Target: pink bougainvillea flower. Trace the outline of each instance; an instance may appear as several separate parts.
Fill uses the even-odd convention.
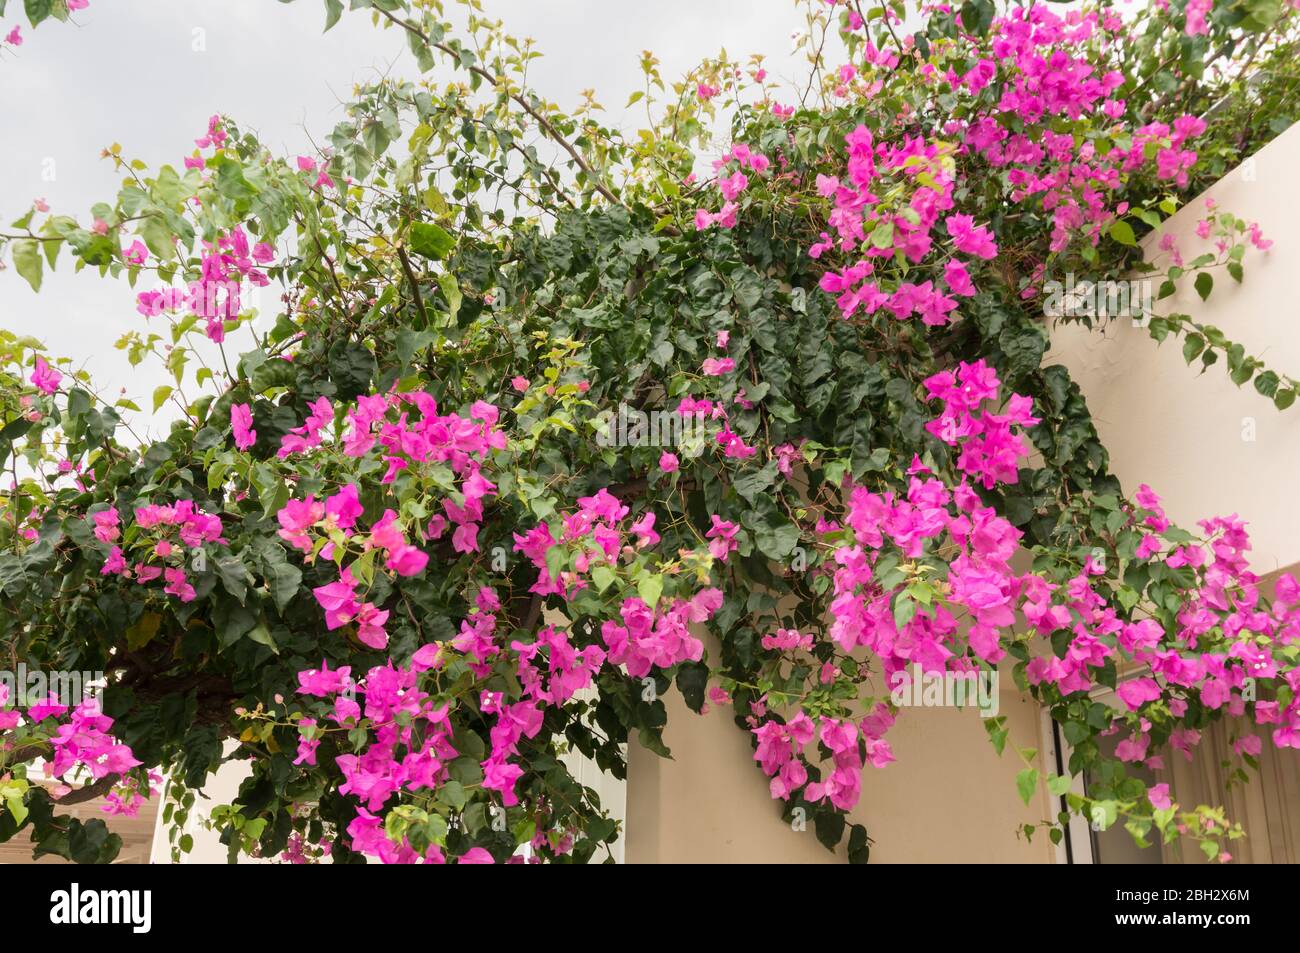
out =
[[[325,500],[325,515],[332,520],[336,527],[343,530],[350,530],[362,515],[364,511],[359,499],[359,487],[354,483],[350,483],[343,486],[338,493],[332,495]]]
[[[638,547],[655,546],[660,540],[660,535],[653,529],[657,518],[653,512],[646,512],[642,517],[630,526],[630,531],[638,537]]]
[[[129,247],[122,250],[122,257],[129,263],[136,266],[143,266],[148,257],[148,250],[144,244],[137,239]]]
[[[61,373],[54,369],[42,357],[38,356],[35,359],[35,369],[30,379],[33,385],[43,394],[50,395],[56,393],[62,378]]]
[[[95,538],[106,543],[111,543],[117,540],[120,534],[119,525],[119,513],[113,506],[105,510],[92,514]]]
[[[945,265],[944,281],[953,294],[961,296],[972,296],[977,292],[963,263],[953,260]]]
[[[325,698],[345,690],[350,684],[350,667],[346,666],[336,670],[330,670],[327,663],[322,660],[322,668],[298,672],[299,693]]]
[[[738,549],[738,544],[735,540],[739,527],[735,524],[722,519],[717,514],[711,514],[711,521],[712,525],[705,537],[710,540],[708,548],[710,553],[716,558],[725,562],[729,553]]]
[[[352,621],[357,615],[361,608],[355,597],[354,593],[357,583],[351,574],[350,569],[344,569],[340,581],[314,588],[313,593],[318,603],[325,612],[326,624],[327,629],[333,630]]]
[[[1160,783],[1152,786],[1148,791],[1148,798],[1151,804],[1156,808],[1160,810],[1168,810],[1172,804],[1169,791],[1169,785],[1166,783]]]
[[[33,722],[38,722],[49,717],[62,717],[69,709],[68,705],[64,704],[52,695],[28,707],[27,718]]]
[[[402,576],[408,577],[417,575],[424,571],[429,559],[428,555],[414,545],[404,544],[391,550],[385,564],[391,570]],[[457,534],[464,527],[456,529]]]
[[[749,179],[742,171],[736,171],[732,176],[718,179],[718,186],[726,201],[733,201],[749,186]]]
[[[325,517],[325,505],[309,495],[305,500],[290,499],[277,513],[277,520],[280,524],[279,536],[304,553],[311,553],[313,548],[311,540],[306,531]]]
[[[373,648],[382,650],[388,646],[388,635],[384,628],[390,613],[386,610],[380,610],[371,603],[362,604],[357,613],[356,620],[358,627],[358,638],[367,645]]]
[[[125,575],[128,571],[128,567],[122,549],[115,545],[110,552],[109,556],[101,570],[101,575]]]
[[[196,597],[196,591],[193,585],[188,582],[185,570],[178,568],[169,567],[164,570],[165,585],[164,590],[167,594],[176,596],[183,602],[192,602]]]
[[[956,248],[960,251],[986,259],[991,259],[997,256],[997,248],[991,232],[984,226],[975,227],[971,215],[954,215],[947,218],[945,223]]]
[[[1187,36],[1208,35],[1209,29],[1206,20],[1213,7],[1213,0],[1188,0],[1185,10],[1185,32]]]
[[[316,752],[321,742],[320,738],[315,736],[315,730],[319,724],[315,718],[301,718],[298,723],[300,734],[296,757],[292,763],[296,765],[304,764],[317,765]]]
[[[257,437],[256,430],[252,428],[253,419],[249,405],[245,403],[231,405],[231,416],[232,432],[237,450],[243,451],[247,450],[255,444]]]
[[[1124,682],[1118,687],[1117,694],[1130,711],[1137,711],[1145,702],[1157,700],[1161,697],[1161,691],[1156,682],[1150,678],[1138,678]]]

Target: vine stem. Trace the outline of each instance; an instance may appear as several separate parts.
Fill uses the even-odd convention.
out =
[[[601,195],[615,205],[624,206],[621,201],[602,181],[576,147],[560,134],[551,122],[519,93],[511,91],[506,84],[504,77],[497,77],[479,65],[468,65],[467,69],[504,92],[533,118],[552,140],[567,152]],[[422,30],[410,22],[397,17],[387,10],[378,9],[379,13],[386,19],[417,37],[427,46],[437,50],[458,61],[461,57],[453,48],[441,42],[434,41]]]

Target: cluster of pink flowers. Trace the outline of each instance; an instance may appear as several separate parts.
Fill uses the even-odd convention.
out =
[[[488,585],[479,588],[455,638],[421,646],[404,666],[388,664],[372,669],[359,689],[351,684],[348,669],[307,671],[299,675],[303,693],[332,700],[330,711],[300,722],[299,763],[314,763],[324,717],[347,729],[358,726],[362,712],[353,698],[359,690],[366,700],[364,715],[376,737],[363,753],[338,758],[347,783],[341,790],[362,801],[348,834],[355,849],[389,862],[442,861],[441,851],[433,848],[422,857],[405,841],[397,844],[386,835],[381,814],[391,798],[400,792],[439,785],[442,765],[450,757],[447,708],[435,710],[419,686],[419,675],[459,659],[483,682],[504,664],[512,664],[523,694],[513,701],[496,691],[481,687],[477,710],[496,719],[490,730],[491,750],[481,762],[484,789],[498,792],[505,807],[518,804],[517,783],[526,771],[519,758],[521,742],[539,735],[547,707],[564,705],[592,682],[604,664],[622,665],[633,678],[703,656],[703,647],[689,626],[708,620],[722,604],[722,592],[709,587],[688,598],[665,599],[653,607],[636,596],[623,599],[620,624],[606,620],[600,634],[605,645],[574,646],[570,633],[550,625],[505,645],[498,630],[499,595]],[[658,543],[653,512],[629,522],[630,510],[606,489],[578,500],[576,509],[560,517],[559,540],[546,522],[515,536],[515,548],[535,565],[538,577],[530,592],[569,598],[590,585],[589,576],[596,567],[617,564],[621,553]],[[353,487],[323,501],[294,501],[281,513],[282,535],[295,546],[311,548],[305,530],[319,523],[348,533],[361,513]],[[314,590],[331,628],[378,610],[354,596],[358,583],[348,566],[339,581]],[[400,534],[393,535],[396,515],[389,511],[371,530],[364,546],[386,550],[389,566],[400,572],[406,559]],[[711,545],[725,558],[738,527],[716,520]],[[557,546],[565,547],[564,568],[553,576],[548,555]],[[545,845],[560,853],[572,846],[571,833]],[[415,763],[407,753],[412,736],[425,745]],[[479,474],[468,453],[459,465],[469,475]],[[368,624],[382,628],[387,613]],[[377,633],[367,643],[384,647]]]
[[[316,159],[308,156],[298,156],[296,162],[299,172],[308,174],[317,173],[313,184],[315,188],[334,187],[335,183],[329,175],[324,166],[319,164]]]
[[[546,705],[562,705],[577,693],[591,684],[606,658],[606,653],[599,646],[591,645],[580,650],[573,646],[566,631],[552,626],[544,626],[533,643],[512,642],[511,647],[518,657],[517,674],[526,696]],[[539,667],[538,660],[544,660],[545,668]]]
[[[274,247],[266,242],[251,243],[243,227],[236,225],[233,229],[216,237],[216,242],[203,241],[199,268],[201,276],[183,288],[167,288],[137,293],[137,311],[146,317],[187,309],[204,320],[206,335],[218,344],[225,339],[225,322],[237,318],[242,309],[242,284],[245,280],[258,287],[265,287],[270,282],[262,268],[272,263],[276,256]],[[229,138],[221,115],[212,115],[206,133],[194,141],[199,149],[221,149]],[[137,239],[130,247],[122,250],[122,258],[133,267],[144,267],[149,249]],[[185,169],[205,169],[207,162],[198,151],[184,160]],[[96,220],[97,231],[102,222]]]
[[[446,705],[437,706],[418,685],[418,674],[428,667],[419,657],[403,668],[390,663],[371,668],[359,684],[352,681],[349,666],[330,671],[328,666],[299,673],[299,693],[330,702],[330,708],[321,717],[348,731],[367,719],[373,732],[373,739],[360,754],[340,754],[335,761],[344,779],[339,792],[353,795],[360,803],[356,817],[347,829],[354,849],[388,863],[444,862],[443,854],[435,845],[421,858],[408,843],[395,844],[385,835],[382,818],[375,816],[399,791],[418,792],[434,789],[448,778],[446,764],[458,755],[451,741],[452,730]],[[322,729],[317,719],[305,718],[299,722],[301,738],[297,763],[315,764]]]
[[[429,558],[420,543],[440,539],[453,524],[452,547],[458,553],[476,552],[484,503],[498,488],[482,474],[482,464],[491,450],[505,447],[505,434],[496,427],[498,408],[480,401],[471,408],[472,417],[439,414],[436,401],[426,392],[363,396],[347,414],[348,429],[339,442],[344,455],[361,458],[377,447],[388,466],[380,484],[391,483],[401,471],[446,463],[459,480],[458,493],[441,499],[441,513],[435,513],[424,527],[405,527],[396,511],[387,508],[366,532],[358,532],[357,523],[364,513],[356,483],[349,483],[324,499],[290,499],[277,513],[280,537],[305,555],[314,554],[313,532],[341,532],[348,546],[357,545],[363,553],[373,550],[383,554],[385,568],[399,576],[417,576],[425,570]],[[331,630],[356,622],[360,641],[378,650],[388,646],[385,625],[390,614],[357,594],[360,583],[350,564],[342,569],[339,580],[313,589]],[[309,451],[322,443],[322,428],[335,417],[328,399],[318,399],[307,422],[284,438],[280,455]],[[232,425],[237,439],[251,445],[246,417],[241,421],[232,410]],[[335,558],[335,541],[326,541],[319,552],[326,560]],[[419,412],[419,419],[412,420],[411,408]]]
[[[678,599],[665,606],[653,608],[637,597],[626,598],[620,610],[621,623],[607,619],[602,625],[601,636],[609,650],[609,660],[612,664],[624,665],[629,675],[636,678],[644,677],[655,667],[666,669],[682,661],[699,661],[703,653],[703,645],[690,631],[689,625],[707,621],[723,603],[723,593],[715,588],[706,588],[693,596],[690,600]]]
[[[59,724],[50,738],[53,754],[46,767],[47,776],[64,777],[75,768],[83,767],[97,780],[110,775],[123,774],[140,765],[129,747],[119,742],[109,733],[114,720],[103,714],[96,699],[88,699],[75,706],[66,722]],[[43,713],[47,717],[60,718],[68,712],[66,706],[50,704]],[[29,712],[29,716],[36,720],[36,712]]]
[[[995,627],[1012,622],[1011,606],[1027,583],[1010,570],[1009,561],[1022,534],[988,507],[981,506],[977,495],[965,482],[952,491],[916,463],[906,499],[896,499],[892,493],[877,494],[856,486],[850,493],[844,522],[854,531],[854,544],[836,547],[830,634],[845,652],[864,646],[880,658],[887,679],[915,664],[932,673],[968,669],[956,616],[942,604],[917,608],[911,618],[901,622],[892,608],[902,584],[886,589],[877,584],[872,571],[887,543],[909,559],[920,558],[928,545],[943,543],[958,554],[950,560],[948,601],[968,610],[974,621],[966,636],[974,653],[992,663],[1002,656]]]
[[[130,748],[111,735],[113,719],[103,714],[97,698],[87,698],[73,706],[51,697],[27,706],[25,713],[10,705],[9,686],[0,682],[0,731],[14,730],[22,722],[30,736],[47,741],[53,752],[43,765],[46,777],[64,781],[52,791],[57,798],[72,790],[68,775],[83,771],[96,781],[111,776],[125,776],[120,784],[105,796],[104,813],[136,816],[144,798],[141,789],[149,784],[128,774],[141,764]],[[159,783],[162,779],[150,772],[148,782]]]
[[[735,227],[739,207],[736,199],[751,185],[746,170],[758,175],[767,171],[771,164],[769,159],[743,143],[733,144],[732,149],[713,163],[718,188],[724,203],[717,213],[703,208],[697,209],[694,222],[696,229],[702,231],[715,225],[727,229]],[[730,174],[724,173],[727,168],[733,168]]]
[[[954,257],[949,258],[941,287],[932,281],[899,283],[892,289],[874,279],[877,265],[901,255],[914,264],[922,262],[935,246],[936,230],[942,220],[953,251],[985,260],[998,254],[990,230],[964,215],[943,215],[953,208],[954,180],[950,171],[951,158],[936,145],[910,136],[902,144],[876,143],[871,130],[861,125],[847,136],[847,171],[842,178],[818,175],[817,192],[834,203],[827,220],[835,235],[824,234],[809,250],[810,257],[819,258],[833,247],[856,258],[852,265],[823,274],[820,284],[823,291],[834,294],[843,317],[853,317],[860,309],[870,316],[883,308],[901,321],[917,314],[926,325],[940,326],[949,323],[961,297],[975,294],[966,264]],[[879,195],[896,192],[905,197],[884,204]]]
[[[380,483],[391,483],[399,472],[413,465],[447,463],[462,481],[461,492],[467,501],[461,507],[448,500],[443,504],[447,519],[460,528],[479,523],[482,515],[481,500],[495,489],[479,473],[480,464],[490,451],[504,449],[507,436],[496,427],[500,412],[496,406],[482,401],[473,403],[469,416],[439,413],[436,400],[426,392],[362,396],[346,417],[349,427],[342,440],[343,453],[352,457],[362,457],[378,445],[388,467]],[[448,523],[436,516],[429,535],[437,539]],[[458,551],[474,551],[478,546],[469,543],[477,534],[477,524],[463,534],[469,548]],[[415,422],[410,419],[410,409],[418,410],[420,417]],[[389,419],[390,410],[399,413],[396,420]]]
[[[930,398],[945,402],[940,416],[928,422],[926,430],[950,446],[961,446],[956,466],[960,471],[977,480],[987,489],[998,483],[1017,483],[1019,461],[1028,456],[1030,448],[1024,436],[1013,431],[1013,427],[1031,427],[1040,421],[1032,415],[1032,399],[1012,393],[1006,402],[1006,413],[998,414],[983,406],[1000,401],[1000,384],[994,369],[981,360],[971,364],[961,363],[956,373],[944,371],[931,376],[924,383]]]
[[[209,543],[226,545],[228,541],[222,537],[223,528],[220,516],[207,513],[189,500],[180,500],[168,505],[147,504],[134,510],[134,524],[145,532],[134,546],[150,546],[145,556],[132,567],[120,545],[116,545],[121,536],[120,515],[115,506],[91,515],[94,536],[103,543],[113,544],[100,575],[118,575],[145,584],[162,577],[165,581],[164,592],[186,602],[192,601],[196,594],[184,567],[184,550],[197,550]]]
[[[1100,43],[1103,48],[1121,43],[1125,24],[1113,13],[1070,11],[1060,16],[1043,3],[1014,8],[993,23],[993,59],[981,59],[963,76],[950,69],[945,79],[952,89],[976,94],[1000,72],[1007,86],[994,110],[950,126],[962,136],[966,147],[1006,173],[1014,202],[1036,199],[1053,218],[1052,250],[1060,250],[1080,231],[1095,245],[1107,224],[1127,211],[1127,205],[1108,205],[1108,196],[1120,189],[1124,177],[1148,165],[1154,152],[1156,177],[1184,185],[1197,154],[1183,147],[1186,141],[1204,132],[1204,121],[1185,115],[1170,127],[1156,122],[1130,131],[1123,124],[1125,103],[1111,96],[1125,81],[1117,69],[1100,73],[1090,60]],[[1053,121],[1076,121],[1094,115],[1112,120],[1112,140],[1128,138],[1128,143],[1099,153],[1092,142],[1052,128]],[[1017,117],[1019,129],[1004,122],[1008,114]]]
[[[290,500],[276,515],[281,525],[280,536],[302,552],[311,553],[314,548],[307,531],[318,526],[339,531],[352,538],[356,522],[363,512],[356,484],[348,484],[321,503],[310,496],[304,500]],[[354,622],[358,628],[358,639],[377,650],[387,647],[388,637],[384,628],[390,613],[357,597],[356,591],[360,583],[348,566],[343,568],[338,581],[313,589],[314,595],[325,613],[327,629],[332,630]],[[410,541],[400,526],[395,510],[387,509],[359,541],[365,550],[375,550],[386,555],[384,566],[399,576],[415,576],[423,572],[428,564],[428,554]],[[327,558],[333,558],[334,542],[327,542],[321,553]]]
[[[325,612],[326,628],[331,631],[354,622],[356,622],[358,640],[375,649],[384,649],[388,643],[388,635],[384,627],[390,614],[388,610],[382,610],[372,603],[358,599],[356,589],[360,583],[352,573],[350,567],[345,567],[341,572],[339,581],[314,588],[313,593],[318,603]]]
[[[248,450],[255,444],[257,437],[256,431],[253,427],[253,420],[250,407],[246,404],[236,404],[231,406],[231,419],[232,433],[236,447],[240,451]]]
[[[1091,583],[1103,567],[1088,557],[1074,577],[1060,585],[1035,572],[1016,573],[1010,563],[1023,534],[981,501],[966,479],[951,489],[915,459],[906,498],[874,493],[860,486],[850,488],[843,520],[852,538],[834,545],[830,636],[845,653],[866,647],[878,660],[889,685],[908,680],[912,665],[929,674],[972,671],[978,661],[996,666],[1019,618],[1041,639],[1067,628],[1073,633],[1066,653],[1036,652],[1025,670],[1030,685],[1052,684],[1064,695],[1093,690],[1104,666],[1138,664],[1149,673],[1122,683],[1117,692],[1129,715],[1116,720],[1107,733],[1126,732],[1117,749],[1119,759],[1159,768],[1161,759],[1150,751],[1154,718],[1183,718],[1193,697],[1206,708],[1242,717],[1253,699],[1245,689],[1249,679],[1285,682],[1289,701],[1253,701],[1254,722],[1270,728],[1278,747],[1300,747],[1300,671],[1287,656],[1300,637],[1300,584],[1288,575],[1279,581],[1273,606],[1265,607],[1244,555],[1250,546],[1243,524],[1235,516],[1201,521],[1204,540],[1167,545],[1161,535],[1172,529],[1154,493],[1144,485],[1136,492],[1128,523],[1142,532],[1135,558],[1195,571],[1196,583],[1181,593],[1176,632],[1167,633],[1155,619],[1125,620]],[[1005,416],[980,411],[983,402],[999,402],[999,381],[982,362],[931,378],[926,387],[946,406],[929,431],[963,449],[956,468],[987,486],[1012,481],[1029,447],[1010,428],[1033,424],[1028,400],[1012,396]],[[825,797],[844,810],[856,804],[862,751],[879,767],[893,759],[881,737],[893,722],[892,708],[881,703],[857,730],[850,721],[821,720],[818,737],[833,756],[834,768],[825,781],[804,790],[809,801]],[[770,778],[773,797],[787,798],[805,784],[808,775],[800,757],[815,727],[801,712],[784,724],[758,705],[750,722],[760,745],[755,756]],[[932,596],[899,613],[899,601],[911,598],[907,577],[885,585],[876,574],[883,559],[916,560],[942,550],[947,579],[929,586]],[[808,652],[811,640],[792,630],[763,637],[763,648],[782,653]],[[1201,732],[1185,726],[1172,730],[1171,746],[1189,759]],[[1248,733],[1233,744],[1238,755],[1258,755],[1261,739]],[[842,534],[840,525],[822,520],[823,532]]]
[[[514,550],[523,554],[537,568],[538,577],[530,591],[540,595],[559,594],[567,598],[589,585],[583,577],[595,564],[616,562],[625,542],[625,533],[617,527],[628,515],[631,510],[603,487],[596,494],[578,499],[578,509],[563,516],[561,538],[555,539],[549,525],[542,523],[525,533],[514,533]],[[573,560],[573,569],[561,571],[553,577],[546,556],[557,545],[574,546],[578,551]],[[654,516],[653,512],[640,525],[642,532],[653,532]]]
[[[224,322],[237,318],[242,309],[242,282],[247,281],[259,287],[265,287],[270,281],[260,267],[275,261],[275,251],[270,244],[261,241],[251,246],[243,227],[237,226],[228,233],[218,237],[215,243],[203,242],[204,251],[200,261],[200,278],[190,282],[186,288],[170,288],[140,292],[137,296],[137,310],[147,318],[166,312],[186,309],[206,320],[206,335],[214,342],[223,342],[225,333]],[[143,264],[145,249],[141,245],[128,260],[137,265]]]
[[[1051,250],[1062,251],[1079,234],[1094,245],[1128,206],[1112,199],[1130,175],[1149,168],[1157,178],[1185,186],[1197,156],[1186,144],[1206,130],[1203,120],[1193,116],[1131,128],[1124,125],[1125,103],[1112,97],[1124,80],[1119,70],[1100,71],[1092,59],[1117,44],[1125,25],[1112,13],[1069,11],[1060,16],[1043,3],[1013,8],[992,22],[990,53],[943,72],[927,63],[921,76],[946,94],[971,97],[972,111],[945,124],[944,133],[960,142],[960,153],[977,155],[1004,176],[1012,202],[1033,202],[1052,217]],[[900,320],[916,315],[927,325],[944,325],[956,319],[957,299],[976,293],[968,265],[957,253],[979,260],[994,259],[999,250],[991,232],[966,215],[952,214],[956,181],[951,150],[908,134],[899,141],[880,142],[862,125],[846,138],[846,172],[840,177],[818,175],[817,193],[832,200],[827,229],[809,251],[814,259],[836,249],[850,261],[823,274],[821,288],[834,296],[844,317],[886,310]],[[914,265],[927,261],[941,220],[948,237],[946,256],[929,260],[943,269],[941,280],[898,281],[881,274],[879,266],[901,256]],[[1058,126],[1100,116],[1111,123],[1110,145],[1100,152],[1093,141]],[[975,100],[998,77],[1003,91],[991,109]],[[1197,13],[1189,6],[1189,25]]]
[[[841,810],[850,810],[858,801],[861,790],[861,776],[864,765],[863,754],[874,767],[881,768],[895,760],[891,747],[881,736],[893,725],[894,717],[887,706],[879,703],[870,714],[857,723],[849,719],[822,718],[816,722],[801,710],[784,723],[774,718],[759,720],[766,712],[761,704],[749,720],[756,742],[754,759],[770,779],[769,787],[772,798],[786,800],[803,787],[803,797],[813,803],[826,799]],[[832,753],[832,767],[823,780],[810,783],[803,750],[815,737]]]
[[[480,678],[486,678],[492,669],[484,663],[502,650],[492,639],[500,601],[495,591],[485,586],[476,594],[474,608],[450,646],[432,642],[418,649],[404,667],[390,663],[372,668],[360,685],[352,683],[349,668],[310,670],[299,674],[300,692],[333,702],[323,717],[348,730],[357,727],[364,715],[375,738],[360,755],[341,755],[336,759],[346,781],[339,791],[357,797],[361,804],[348,829],[353,848],[388,863],[443,862],[442,850],[432,846],[422,857],[405,841],[399,844],[388,838],[379,814],[394,795],[436,788],[447,779],[445,764],[456,755],[447,705],[435,706],[418,685],[421,673],[444,667],[451,652],[463,652]],[[534,737],[541,731],[545,706],[562,705],[591,683],[606,657],[596,645],[577,651],[565,633],[547,625],[533,642],[514,641],[511,646],[517,657],[517,671],[525,697],[512,703],[496,692],[481,689],[478,710],[497,719],[490,732],[491,752],[481,763],[484,789],[499,792],[506,807],[519,803],[515,785],[525,771],[517,762],[520,740]],[[314,764],[320,737],[320,724],[314,717],[300,720],[299,763]],[[460,862],[488,862],[491,858],[481,848]],[[355,699],[364,697],[364,709]]]
[[[282,437],[277,456],[283,459],[295,453],[304,453],[322,445],[322,430],[334,422],[334,409],[330,400],[322,395],[309,405],[310,412],[303,424]],[[240,420],[236,420],[236,408],[232,407],[232,431],[238,448],[242,440],[246,446],[256,439],[256,431],[249,429],[250,422],[247,405],[243,405],[243,410],[239,413]]]
[[[1185,34],[1189,36],[1208,35],[1209,31],[1207,22],[1207,18],[1213,8],[1213,0],[1188,0],[1185,9]]]

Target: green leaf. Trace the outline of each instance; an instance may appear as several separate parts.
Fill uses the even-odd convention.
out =
[[[175,257],[176,248],[172,238],[172,234],[161,216],[155,215],[147,218],[143,224],[140,234],[149,250],[158,258],[167,261]]]
[[[1121,219],[1112,223],[1109,228],[1110,237],[1118,243],[1128,246],[1136,246],[1137,243],[1133,227],[1127,222]]]
[[[449,314],[451,319],[455,320],[459,312],[463,299],[462,293],[455,275],[447,273],[438,277],[439,286],[448,302]]]
[[[153,394],[153,411],[158,411],[171,395],[173,391],[173,387],[166,385],[162,385],[154,389]]]
[[[592,570],[592,579],[596,586],[598,592],[603,593],[617,578],[615,572],[605,565],[601,564],[596,566]]]
[[[732,485],[739,494],[752,504],[757,496],[772,486],[776,479],[777,473],[777,465],[775,459],[763,467],[758,469],[745,472],[735,478]]]
[[[984,726],[996,753],[1000,756],[1004,751],[1009,732],[1006,726],[1006,716],[1000,716],[984,720]]]
[[[657,603],[663,591],[664,580],[662,575],[655,573],[643,573],[638,580],[637,584],[638,596],[652,609]]]
[[[154,638],[159,630],[161,622],[161,616],[153,612],[145,612],[136,623],[126,629],[125,635],[128,649],[134,651],[144,647]]]
[[[1033,768],[1025,768],[1017,774],[1016,781],[1018,791],[1023,802],[1028,805],[1031,801],[1038,784],[1039,772]]]
[[[55,0],[24,0],[24,7],[31,26],[35,27],[54,13]]]
[[[1213,278],[1210,273],[1202,271],[1198,273],[1194,283],[1195,289],[1202,300],[1207,300],[1213,288]]]
[[[870,842],[866,827],[860,824],[853,824],[850,829],[850,834],[847,848],[848,858],[851,864],[864,864],[869,861],[870,851]]]
[[[822,845],[833,850],[842,838],[846,822],[845,814],[836,811],[827,809],[818,811],[814,816],[814,825],[817,838]]]
[[[225,647],[231,646],[256,625],[258,620],[248,608],[231,599],[222,599],[217,602],[212,614],[212,621],[221,645]]]
[[[326,18],[324,32],[328,31],[338,23],[343,11],[343,4],[342,0],[325,0]]]
[[[1118,812],[1118,804],[1112,800],[1106,800],[1093,803],[1089,815],[1090,822],[1098,829],[1104,831],[1109,829],[1116,819]]]
[[[1260,373],[1254,380],[1254,385],[1258,393],[1266,397],[1272,398],[1277,393],[1280,382],[1278,375],[1274,372],[1270,370]]]
[[[893,616],[896,627],[903,630],[915,615],[917,608],[916,604],[908,591],[904,590],[895,597],[893,608]]]
[[[11,815],[13,816],[15,825],[22,825],[28,816],[28,809],[23,800],[22,794],[12,793],[7,793],[5,797],[5,803]]]
[[[687,705],[693,712],[700,713],[703,707],[709,672],[708,666],[699,661],[686,661],[679,664],[676,680],[677,687],[681,692]]]
[[[267,581],[271,595],[277,610],[283,612],[289,603],[297,594],[302,582],[302,570],[288,561],[285,551],[278,543],[270,539],[262,538],[253,545],[262,566],[262,572]]]
[[[417,222],[410,227],[410,247],[413,252],[429,259],[440,260],[446,258],[454,246],[455,241],[450,234],[436,224]]]
[[[881,221],[875,227],[869,237],[870,244],[876,248],[887,248],[892,246],[894,242],[894,227],[891,221]]]
[[[273,639],[269,630],[264,621],[260,621],[246,634],[249,639],[272,649],[273,652],[278,655],[279,651]]]
[[[252,581],[251,575],[239,556],[234,554],[224,556],[215,560],[216,570],[225,590],[242,604],[246,600],[248,584]]]
[[[26,280],[34,291],[39,292],[42,283],[43,263],[39,248],[39,243],[32,239],[20,239],[13,242],[13,259],[15,268],[18,274]]]

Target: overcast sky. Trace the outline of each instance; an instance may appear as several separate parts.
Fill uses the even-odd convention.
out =
[[[271,0],[95,0],[70,24],[49,22],[28,30],[20,2],[10,2],[0,35],[21,23],[27,42],[0,55],[0,84],[4,105],[0,128],[0,224],[7,226],[40,197],[54,210],[85,220],[93,202],[112,200],[120,183],[111,163],[98,157],[105,146],[119,141],[125,155],[150,164],[179,163],[214,112],[226,114],[286,154],[306,151],[308,130],[319,142],[339,118],[353,85],[393,68],[398,75],[417,75],[397,31],[372,29],[367,13],[345,13],[339,25],[324,35],[321,0],[301,0],[287,5]],[[637,117],[622,121],[622,104],[642,85],[638,57],[643,48],[656,52],[665,79],[678,77],[698,61],[724,47],[734,60],[758,51],[769,55],[773,75],[792,75],[791,35],[803,22],[793,0],[484,0],[487,14],[504,18],[509,33],[534,37],[545,56],[529,69],[534,88],[566,109],[576,105],[581,90],[593,86],[611,121],[634,130]],[[53,354],[83,360],[106,397],[122,386],[140,406],[166,374],[149,364],[133,370],[112,344],[126,331],[148,327],[135,310],[132,290],[91,273],[73,274],[66,253],[38,296],[11,268],[0,273],[0,327],[41,338]]]

